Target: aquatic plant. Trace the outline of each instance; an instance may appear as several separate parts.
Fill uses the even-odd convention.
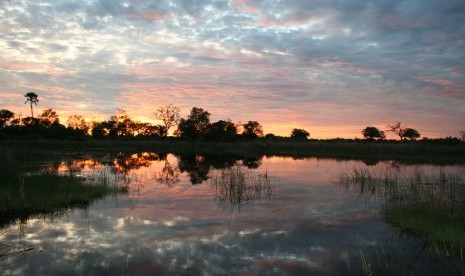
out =
[[[86,178],[73,175],[62,175],[51,172],[42,173],[32,172],[22,172],[17,170],[15,162],[6,153],[1,155],[2,167],[0,170],[0,227],[16,220],[25,220],[32,215],[36,215],[59,212],[66,209],[76,207],[84,207],[89,205],[93,201],[108,195],[113,195],[125,193],[129,190],[127,185],[120,185],[115,182],[110,181],[110,177],[104,172],[96,176],[90,176]]]
[[[244,171],[240,166],[236,166],[217,171],[211,176],[210,181],[212,189],[216,192],[216,197],[220,205],[223,209],[233,211],[235,210],[240,211],[245,206],[251,206],[258,200],[263,198],[267,199],[271,198],[273,191],[273,186],[270,178],[267,173],[260,175],[255,175],[249,172]]]
[[[410,173],[402,174],[394,170],[387,170],[380,174],[366,169],[355,168],[350,172],[340,174],[337,183],[345,188],[354,192],[361,198],[370,200],[374,198],[380,198],[385,202],[381,212],[384,218],[391,224],[405,232],[419,236],[431,246],[436,253],[451,256],[462,256],[465,245],[465,172],[446,173],[443,169],[439,169],[436,173],[428,174],[416,167]]]

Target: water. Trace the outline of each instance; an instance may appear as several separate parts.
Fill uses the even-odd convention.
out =
[[[12,250],[34,249],[0,260],[0,275],[132,275],[181,274],[206,275],[230,274],[275,275],[361,275],[371,271],[376,274],[419,275],[458,274],[460,265],[457,261],[434,255],[419,239],[401,233],[382,220],[379,215],[382,199],[366,200],[336,184],[338,174],[355,167],[362,168],[368,166],[360,161],[310,158],[297,160],[283,157],[264,157],[260,159],[218,158],[191,155],[183,156],[138,153],[113,156],[87,156],[55,162],[46,162],[30,165],[37,171],[57,171],[62,174],[75,174],[87,180],[103,172],[111,177],[112,181],[130,183],[130,195],[101,199],[85,209],[73,209],[64,213],[31,218],[27,222],[12,224],[0,230],[0,244],[11,246]],[[266,179],[267,190],[243,199],[240,204],[232,203],[215,189],[211,178],[231,166],[238,168],[247,178]],[[402,169],[414,166],[388,161],[370,167],[382,169],[388,167]],[[447,166],[447,170],[464,169],[459,166]],[[421,165],[424,170],[431,170],[435,166]]]

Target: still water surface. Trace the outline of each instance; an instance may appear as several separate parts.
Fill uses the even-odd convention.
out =
[[[60,162],[34,164],[34,170],[52,170],[64,174],[75,174],[86,180],[103,173],[120,183],[130,183],[129,195],[107,198],[93,203],[89,208],[70,210],[63,214],[30,219],[26,222],[13,224],[0,230],[0,243],[33,250],[0,261],[0,275],[130,275],[182,274],[203,275],[234,274],[261,275],[362,275],[367,263],[376,274],[441,275],[459,274],[459,264],[455,261],[436,256],[418,239],[401,233],[382,220],[379,215],[382,199],[363,199],[336,184],[340,172],[368,166],[360,161],[310,158],[298,160],[281,157],[264,157],[260,159],[214,159],[195,155],[179,157],[174,155],[161,156],[154,153],[140,153],[131,155],[108,156],[97,158],[88,156]],[[266,180],[267,189],[240,202],[228,200],[214,185],[212,179],[231,165],[249,178]],[[389,161],[379,163],[370,168],[381,169],[395,167],[399,170],[414,166]],[[436,168],[430,165],[420,165],[422,169],[429,171]],[[458,167],[450,166],[444,168],[452,170]]]

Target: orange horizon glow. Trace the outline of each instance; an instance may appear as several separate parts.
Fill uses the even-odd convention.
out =
[[[385,132],[387,139],[399,140],[396,134],[387,131],[387,125],[395,122],[360,125],[351,125],[334,127],[314,126],[313,127],[299,122],[297,118],[293,120],[291,124],[273,123],[265,118],[264,122],[253,118],[249,119],[252,121],[258,121],[263,127],[264,134],[272,134],[284,137],[290,137],[291,132],[295,128],[307,130],[310,134],[310,139],[332,139],[336,138],[351,139],[364,139],[361,130],[368,126],[373,126]],[[133,121],[149,123],[153,125],[161,125],[162,121],[155,119],[154,116],[148,117],[155,111],[145,111],[144,114],[148,114],[148,116],[140,116],[141,110],[136,111],[120,108],[116,108],[114,113],[108,115],[101,113],[96,113],[88,111],[78,114],[79,110],[69,111],[54,109],[60,117],[60,123],[66,126],[67,118],[73,115],[81,115],[87,123],[98,122],[109,120],[111,115],[117,114],[118,110],[124,110]],[[14,111],[19,110],[15,107],[9,109],[18,117],[24,118],[30,116],[30,112],[29,105],[25,105],[18,113]],[[220,118],[211,113],[211,123],[220,120],[231,120],[235,123],[245,123],[249,120],[240,121],[233,118]],[[420,131],[421,137],[436,138],[443,138],[448,137],[445,135],[438,135],[434,133]],[[45,108],[42,109],[34,106],[34,112],[35,116],[40,115]],[[190,110],[181,110],[182,117],[186,118]],[[169,132],[169,136],[172,136],[177,127],[172,127]]]

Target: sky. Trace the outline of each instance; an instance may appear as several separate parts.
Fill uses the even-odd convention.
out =
[[[310,132],[312,138],[362,138],[361,130],[367,126],[375,126],[385,131],[387,125],[399,121],[430,138],[457,136],[465,125],[465,2],[461,0],[436,1],[424,0],[389,1],[335,0],[228,1],[224,0],[119,1],[101,0],[71,1],[58,0],[38,1],[0,0],[0,109],[8,109],[22,116],[30,116],[30,109],[25,103],[24,93],[32,91],[39,95],[38,112],[47,108],[55,109],[64,123],[69,115],[78,114],[88,118],[107,119],[119,109],[125,109],[133,119],[156,122],[153,113],[158,107],[173,104],[181,108],[181,116],[186,117],[192,107],[201,107],[211,113],[211,121],[230,119],[235,122],[260,121],[265,132],[288,136],[293,128],[302,128]]]

